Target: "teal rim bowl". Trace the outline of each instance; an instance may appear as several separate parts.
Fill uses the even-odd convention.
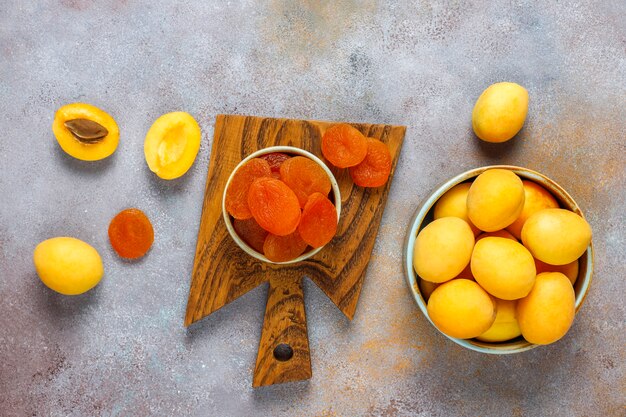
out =
[[[512,171],[523,179],[533,181],[548,190],[557,200],[561,208],[567,209],[585,217],[576,202],[564,189],[551,179],[535,171],[521,167],[505,165],[492,165],[473,169],[460,174],[450,179],[440,186],[422,202],[416,211],[412,219],[405,239],[403,263],[407,282],[412,295],[421,311],[434,327],[439,331],[430,319],[427,312],[426,303],[419,289],[419,279],[413,267],[413,252],[416,236],[423,227],[433,220],[434,207],[439,198],[456,185],[472,180],[486,170],[498,168]],[[509,354],[523,352],[539,346],[531,343],[520,337],[504,342],[483,342],[476,339],[460,339],[451,337],[441,332],[447,338],[464,347],[474,351],[491,354]],[[585,299],[592,279],[593,265],[593,246],[591,242],[586,251],[579,259],[579,270],[577,279],[574,285],[575,295],[575,310],[577,314]]]

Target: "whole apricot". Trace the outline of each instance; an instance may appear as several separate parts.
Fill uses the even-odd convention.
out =
[[[104,272],[102,260],[96,249],[81,240],[69,237],[56,237],[44,241],[37,245],[33,254],[33,260],[38,275],[43,283],[52,290],[65,295],[76,295],[84,293],[98,284],[102,277]]]
[[[535,285],[529,294],[518,302],[517,311],[519,325],[523,336],[527,341],[537,344],[550,344],[562,338],[568,331],[573,321],[575,312],[575,294],[569,279],[560,272],[549,272],[537,275]]]
[[[437,219],[444,217],[456,217],[460,218],[468,223],[475,236],[479,234],[480,230],[471,223],[467,214],[467,195],[470,189],[471,183],[461,183],[448,190],[444,195],[439,198],[434,208],[434,218]]]
[[[568,264],[562,265],[551,265],[541,261],[537,259],[535,259],[537,274],[545,272],[559,272],[564,274],[570,281],[574,285],[577,279],[579,270],[579,261],[578,259]]]
[[[477,339],[487,342],[501,342],[510,340],[521,335],[521,330],[518,323],[516,310],[517,304],[517,300],[504,300],[496,298],[496,317],[494,322],[490,328],[484,333],[477,337]]]
[[[585,252],[591,241],[592,235],[591,228],[585,219],[577,214],[568,210],[556,208],[540,210],[527,219],[522,229],[522,241],[536,259],[552,265],[563,265],[568,264],[576,260]]]
[[[497,231],[491,232],[484,232],[477,236],[476,241],[478,241],[481,239],[488,237],[498,237],[510,239],[517,242],[517,239],[509,232],[505,229],[502,229]]]
[[[424,280],[436,283],[445,282],[457,276],[466,266],[469,262],[474,244],[474,236],[468,223],[456,217],[444,217],[433,221],[421,230],[415,241],[413,265],[418,275]]]
[[[472,114],[472,124],[475,134],[484,141],[497,143],[504,142],[514,137],[521,129],[527,116],[529,99],[527,90],[515,83],[505,82],[500,82],[489,86],[479,97],[474,107]]]
[[[526,180],[522,180],[525,196],[524,205],[520,215],[512,224],[507,227],[507,230],[518,239],[521,239],[521,230],[526,220],[533,214],[540,210],[547,208],[558,208],[559,204],[558,203],[551,193],[541,186],[531,181]]]
[[[471,258],[471,268],[473,275],[478,283],[493,296],[506,300],[512,300],[521,298],[527,295],[533,287],[536,274],[534,259],[528,250],[521,244],[510,239],[497,237],[488,237],[476,242]]]
[[[467,204],[468,216],[472,223],[481,230],[491,232],[506,228],[518,218],[522,211],[525,197],[523,184],[520,178],[512,171],[501,169],[490,169],[485,171],[476,178],[470,187],[467,198]]]
[[[492,297],[474,281],[463,279],[455,279],[438,286],[432,293],[428,301],[427,308],[428,315],[437,328],[447,335],[452,337],[465,339],[479,336],[490,328],[496,317],[496,306]]]
[[[435,283],[423,280],[424,279],[419,279],[419,288],[422,296],[425,301],[427,301],[432,293],[440,284]]]

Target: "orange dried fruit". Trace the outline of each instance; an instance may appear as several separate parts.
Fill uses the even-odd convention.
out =
[[[251,185],[255,179],[263,177],[271,177],[271,169],[269,164],[265,159],[255,158],[249,161],[238,169],[235,173],[226,191],[226,195],[225,204],[227,212],[236,219],[244,220],[253,217],[248,206],[248,192]]]
[[[284,262],[292,260],[304,253],[308,245],[300,236],[297,230],[290,234],[285,236],[280,236],[269,234],[266,239],[263,246],[263,253],[270,261],[277,262]]]
[[[320,247],[331,241],[336,232],[338,219],[336,209],[332,202],[324,195],[320,193],[312,193],[309,197],[303,211],[298,230],[302,239],[314,248]]]
[[[322,138],[321,148],[324,156],[330,163],[339,168],[345,168],[358,165],[365,159],[367,152],[367,141],[364,135],[355,128],[347,124],[339,124],[331,127],[325,132]]]
[[[301,213],[300,206],[296,194],[283,182],[277,179],[268,177],[256,178],[249,188],[248,195],[248,207],[254,218],[261,227],[274,235],[283,236],[293,233],[296,229],[300,221]]]
[[[367,153],[365,159],[359,164],[349,169],[353,182],[357,185],[365,187],[379,187],[387,183],[391,171],[392,161],[390,153],[387,145],[377,139],[367,137]]]
[[[260,156],[260,158],[264,159],[269,163],[273,178],[274,177],[280,179],[280,168],[283,163],[287,160],[291,158],[291,156],[287,154],[279,152],[273,152]]]
[[[136,259],[145,255],[150,248],[154,240],[154,233],[153,228],[149,219],[141,210],[135,208],[131,208],[122,211],[115,216],[110,223],[108,233],[111,245],[120,257],[128,259]]]
[[[312,160],[302,156],[296,156],[282,163],[280,170],[280,174],[281,180],[287,184],[294,192],[298,198],[301,208],[305,205],[309,196],[315,191],[327,196],[331,189],[331,183],[329,177],[322,167]]]
[[[263,253],[263,248],[265,240],[269,233],[264,229],[252,218],[244,220],[234,219],[233,226],[238,236],[253,249],[259,253]]]

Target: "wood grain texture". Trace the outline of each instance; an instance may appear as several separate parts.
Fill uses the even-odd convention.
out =
[[[390,179],[385,186],[373,190],[354,186],[347,170],[330,167],[338,182],[341,191],[342,209],[337,235],[325,248],[313,257],[297,264],[283,265],[266,264],[251,257],[241,250],[229,236],[222,218],[221,201],[227,179],[234,168],[244,157],[259,149],[277,145],[295,146],[309,151],[323,159],[321,152],[321,138],[326,129],[334,124],[329,122],[294,120],[232,115],[219,115],[216,120],[214,136],[185,321],[186,327],[210,314],[264,282],[270,282],[268,302],[253,384],[256,386],[305,379],[311,376],[305,313],[302,297],[301,280],[306,275],[316,283],[349,319],[354,316],[367,265],[371,254],[404,137],[405,127],[367,124],[351,124],[367,136],[379,139],[389,146],[393,161]],[[294,351],[293,359],[281,363],[273,357],[273,348],[287,340]]]

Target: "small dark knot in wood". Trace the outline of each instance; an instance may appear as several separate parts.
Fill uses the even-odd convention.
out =
[[[275,347],[275,348],[273,352],[274,357],[279,361],[284,362],[290,360],[293,356],[294,352],[290,345],[286,344],[280,344]]]

